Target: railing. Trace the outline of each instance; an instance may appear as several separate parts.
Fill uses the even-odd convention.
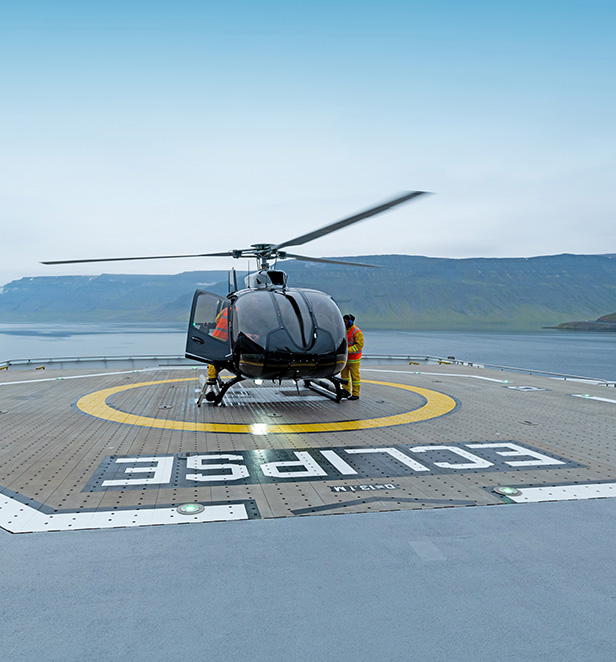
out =
[[[105,356],[32,358],[14,359],[0,361],[0,370],[7,370],[11,367],[22,369],[32,367],[36,369],[44,369],[48,366],[63,369],[70,367],[75,368],[81,365],[103,364],[106,368],[108,363],[130,363],[132,368],[137,363],[142,364],[146,362],[155,361],[159,365],[195,365],[195,362],[188,359],[181,355],[150,354],[146,355],[124,356],[117,355]],[[371,354],[365,354],[363,360],[371,362],[390,363],[455,365],[479,368],[486,368],[504,371],[543,376],[556,379],[583,381],[605,386],[616,387],[616,381],[533,369],[459,360],[452,357],[442,357],[427,355]]]
[[[35,366],[36,369],[48,366],[63,369],[68,363],[73,369],[78,364],[84,364],[118,362],[126,362],[163,361],[166,365],[171,361],[177,361],[183,364],[188,364],[192,363],[182,355],[149,354],[151,355],[137,355],[133,356],[109,355],[78,357],[49,357],[12,359],[4,361],[0,361],[0,370],[7,369],[11,367],[24,368]]]
[[[535,369],[504,366],[496,364],[478,363],[455,361],[457,365],[465,365],[477,367],[494,369],[503,371],[516,372],[532,375],[546,376],[552,378],[566,380],[573,380],[593,382],[614,387],[616,386],[616,381],[608,380],[600,378],[595,378],[584,376],[574,375],[563,373],[559,373]]]
[[[551,378],[565,380],[573,380],[591,382],[601,385],[616,387],[616,381],[562,373],[551,372],[549,371],[492,364],[481,362],[474,362],[459,360],[452,357],[447,357],[400,355],[393,355],[381,354],[379,355],[364,355],[363,358],[373,361],[388,361],[400,363],[402,361],[410,363],[419,362],[445,364],[464,366],[479,368],[486,368],[511,372],[515,372],[532,375],[546,376]]]

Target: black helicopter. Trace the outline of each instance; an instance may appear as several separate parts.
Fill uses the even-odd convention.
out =
[[[221,404],[228,389],[242,380],[304,380],[305,385],[340,401],[344,394],[342,380],[336,376],[345,366],[347,354],[346,331],[341,312],[331,296],[316,290],[288,287],[286,272],[270,268],[270,261],[290,258],[307,261],[376,268],[370,265],[323,258],[314,258],[287,252],[285,248],[304,244],[423,195],[424,191],[411,191],[380,205],[314,231],[279,244],[253,244],[250,248],[205,254],[51,261],[42,264],[60,264],[131,260],[197,257],[255,257],[259,263],[259,271],[246,275],[244,289],[238,290],[235,269],[229,273],[229,292],[226,297],[200,290],[196,290],[192,303],[185,354],[187,358],[213,365],[218,373],[224,368],[235,376],[226,382],[217,377],[215,389],[207,388],[205,382],[198,404],[205,398],[213,404]]]

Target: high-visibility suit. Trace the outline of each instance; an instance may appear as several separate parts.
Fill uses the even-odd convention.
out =
[[[346,388],[354,396],[359,396],[361,383],[359,367],[364,343],[364,337],[362,331],[354,324],[347,329],[348,355],[347,362],[341,373],[342,379],[349,379],[349,383]]]
[[[217,316],[215,321],[216,323],[216,327],[212,333],[212,337],[222,341],[227,341],[229,337],[229,320],[228,316],[229,312],[229,307],[225,307]],[[211,363],[208,367],[208,382],[213,384],[216,380],[219,372],[217,368]]]

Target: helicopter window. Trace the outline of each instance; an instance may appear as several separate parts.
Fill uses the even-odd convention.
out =
[[[242,334],[261,346],[265,347],[267,334],[280,327],[270,292],[266,291],[252,291],[239,297],[234,305],[233,320],[233,335],[234,341]]]
[[[302,307],[298,306],[297,298],[275,292],[274,296],[280,310],[284,327],[293,341],[298,347],[302,347],[306,345],[306,337],[305,332],[301,324],[301,318],[303,314],[309,317],[309,312],[305,303],[301,300]]]
[[[304,293],[310,304],[316,321],[317,327],[328,331],[332,333],[333,337],[343,339],[346,335],[341,314],[335,302],[328,296],[322,293],[316,292],[306,292]]]
[[[210,336],[214,339],[224,342],[228,341],[228,302],[221,298],[205,292],[198,297],[192,322],[193,327]]]
[[[309,307],[302,293],[298,292],[288,292],[287,297],[293,308],[294,313],[297,317],[301,326],[301,335],[302,345],[310,344],[314,333],[313,323]]]

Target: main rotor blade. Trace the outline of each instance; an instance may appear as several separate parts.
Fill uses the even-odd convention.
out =
[[[109,258],[82,259],[74,260],[50,261],[40,262],[46,265],[83,263],[96,262],[124,261],[135,260],[168,259],[199,257],[222,256],[227,257],[231,256],[231,252],[221,252],[219,253],[181,255],[151,256],[139,257]]]
[[[413,191],[407,193],[388,202],[345,219],[326,226],[320,229],[285,242],[275,246],[276,250],[289,246],[293,246],[300,245],[321,237],[357,222],[385,211],[399,204],[400,204],[427,193],[423,191]]]
[[[317,258],[288,253],[284,252],[287,258],[293,258],[302,261],[318,262],[323,263],[346,265],[352,266],[374,268],[383,268],[382,266],[369,264],[352,262],[337,260],[322,258]]]

